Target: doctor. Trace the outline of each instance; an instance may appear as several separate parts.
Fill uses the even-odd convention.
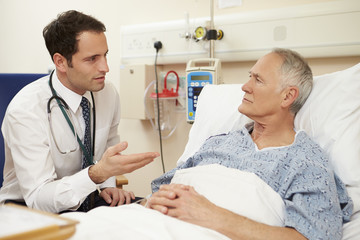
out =
[[[120,116],[119,98],[116,89],[109,83],[105,83],[105,76],[109,70],[107,62],[108,47],[105,35],[105,25],[94,18],[76,11],[68,11],[61,14],[42,30],[45,42],[56,69],[53,73],[30,84],[20,91],[9,104],[2,126],[2,131],[5,142],[5,153],[4,182],[0,192],[0,202],[15,202],[25,204],[29,207],[56,213],[69,210],[87,211],[98,204],[106,204],[112,206],[128,203],[134,198],[134,193],[115,188],[115,176],[133,171],[153,161],[160,154],[152,152],[122,156],[121,152],[127,148],[127,142],[121,142],[117,133]]]

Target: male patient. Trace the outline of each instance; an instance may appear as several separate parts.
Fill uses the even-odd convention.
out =
[[[328,158],[322,149],[303,131],[295,132],[294,127],[294,119],[296,114],[305,102],[311,91],[313,83],[311,69],[301,56],[295,52],[285,49],[274,49],[272,52],[259,59],[250,72],[250,78],[242,88],[245,93],[238,111],[254,121],[247,125],[243,129],[226,134],[210,137],[203,145],[197,153],[183,164],[159,177],[152,182],[153,194],[147,202],[147,206],[170,216],[195,224],[215,230],[233,239],[341,239],[343,223],[349,221],[352,210],[352,202],[346,193],[345,186],[334,173],[330,165]],[[275,227],[260,223],[217,206],[195,191],[193,187],[176,184],[170,184],[176,170],[210,164],[217,163],[227,167],[254,173],[280,195],[285,205],[285,227]]]

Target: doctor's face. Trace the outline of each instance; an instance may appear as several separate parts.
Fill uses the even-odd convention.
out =
[[[77,38],[78,42],[78,51],[72,56],[72,60],[71,65],[67,64],[66,71],[67,79],[65,85],[71,90],[81,95],[83,95],[87,91],[92,91],[96,92],[104,88],[105,84],[105,75],[109,70],[107,62],[107,58],[108,48],[106,38],[104,33],[88,32],[89,31],[81,33]]]
[[[239,112],[247,116],[255,121],[261,122],[265,118],[275,114],[280,110],[281,101],[280,72],[280,68],[284,60],[276,53],[270,53],[259,59],[249,72],[251,78],[243,85],[242,89],[245,93],[241,104],[238,108]]]

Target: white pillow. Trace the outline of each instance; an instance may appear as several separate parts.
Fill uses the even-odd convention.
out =
[[[296,128],[303,129],[319,143],[329,154],[333,165],[336,172],[345,184],[352,187],[360,187],[360,90],[360,63],[353,67],[345,70],[320,76],[314,77],[314,88],[307,101],[296,117],[295,122]]]
[[[206,85],[199,96],[194,123],[189,132],[189,138],[183,154],[178,160],[177,165],[181,164],[194,154],[201,146],[205,140],[211,136],[223,133],[227,133],[231,130],[239,129],[250,121],[246,116],[239,113],[237,109],[240,104],[241,104],[244,93],[241,88],[243,84],[223,84],[221,85]]]

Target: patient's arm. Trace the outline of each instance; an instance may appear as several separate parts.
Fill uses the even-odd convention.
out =
[[[148,201],[147,206],[168,215],[182,220],[188,222],[215,230],[233,239],[307,239],[294,229],[285,227],[275,227],[256,222],[247,218],[234,213],[223,208],[217,206],[195,191],[192,187],[176,184],[172,184],[170,185],[162,185],[159,191],[153,194],[151,198]]]

